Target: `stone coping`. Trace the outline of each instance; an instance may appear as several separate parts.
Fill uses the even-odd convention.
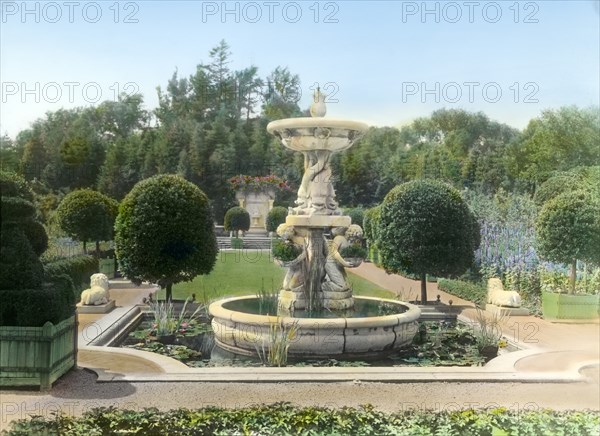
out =
[[[286,129],[309,128],[318,128],[316,127],[349,130],[354,130],[364,132],[368,130],[369,126],[365,123],[357,121],[320,117],[297,117],[273,121],[268,124],[267,131],[272,134],[276,131]]]
[[[85,367],[98,375],[98,382],[188,382],[192,381],[205,382],[339,382],[360,381],[403,383],[428,382],[484,382],[567,383],[589,381],[579,372],[584,368],[598,366],[599,362],[591,359],[573,363],[562,371],[517,371],[514,366],[520,361],[527,358],[548,359],[552,353],[541,350],[524,350],[503,355],[493,359],[483,367],[340,367],[228,367],[190,368],[175,359],[140,350],[106,347],[87,346],[80,349],[88,354],[89,361],[80,361],[79,365]],[[126,358],[136,358],[148,371],[127,372],[127,368],[116,366],[110,369],[98,367],[94,363],[94,357],[100,361],[112,360],[126,364]]]
[[[142,312],[142,305],[118,308],[95,323],[98,328],[96,335],[87,335],[84,342],[80,333],[78,365],[98,374],[98,382],[183,382],[187,381],[208,382],[262,382],[266,383],[297,382],[349,382],[359,380],[367,382],[411,383],[422,382],[492,382],[561,383],[584,382],[589,380],[579,372],[584,368],[600,366],[600,362],[595,355],[577,350],[546,350],[538,348],[531,348],[500,355],[482,367],[287,367],[280,368],[262,367],[239,367],[191,368],[173,358],[139,350],[106,346],[110,341],[105,335],[113,337],[133,322]],[[538,369],[539,365],[553,367],[552,362],[562,358],[565,362],[561,371]]]
[[[296,318],[285,316],[273,316],[252,314],[234,311],[223,307],[226,303],[257,298],[256,296],[244,296],[242,297],[233,297],[216,301],[209,306],[209,313],[216,318],[249,325],[260,325],[262,326],[277,323],[281,323],[285,326],[293,326],[295,323],[300,330],[304,327],[310,328],[314,328],[316,324],[321,324],[329,328],[337,328],[341,329],[350,328],[377,327],[395,326],[401,323],[407,323],[418,320],[421,312],[418,307],[409,303],[401,303],[396,300],[367,297],[355,296],[355,300],[368,300],[408,307],[408,311],[398,314],[387,315],[375,317],[347,318],[343,317],[339,318]]]

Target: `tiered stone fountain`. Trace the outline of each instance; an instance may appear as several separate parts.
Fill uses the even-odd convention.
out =
[[[295,261],[289,263],[286,277],[279,295],[277,317],[257,313],[256,296],[231,298],[213,303],[209,309],[213,319],[212,323],[217,345],[225,349],[243,354],[256,354],[257,347],[267,346],[272,324],[277,324],[286,328],[296,325],[298,332],[289,347],[289,355],[304,357],[375,357],[409,344],[416,332],[420,310],[415,306],[397,301],[363,297],[354,297],[346,279],[344,268],[358,266],[358,262],[343,259],[338,252],[347,241],[343,234],[351,227],[351,218],[343,215],[335,199],[330,162],[331,155],[348,148],[369,129],[365,123],[324,118],[326,111],[323,95],[318,91],[311,109],[312,118],[294,118],[275,121],[267,125],[267,130],[280,139],[284,146],[304,154],[304,172],[295,207],[291,207],[285,224],[279,228],[280,236],[301,247],[301,253]],[[334,236],[333,240],[325,238],[329,232]]]

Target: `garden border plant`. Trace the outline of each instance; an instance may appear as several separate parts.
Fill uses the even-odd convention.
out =
[[[297,407],[287,402],[233,409],[209,407],[199,409],[176,409],[168,411],[160,411],[154,407],[141,410],[129,410],[112,407],[91,409],[78,418],[62,414],[44,417],[39,415],[13,422],[6,436],[23,436],[31,434],[65,435],[128,434],[196,434],[222,436],[237,434],[288,435],[349,434],[357,436],[371,436],[379,434],[400,435],[468,434],[474,436],[505,435],[510,436],[548,434],[563,434],[587,436],[595,436],[600,425],[600,413],[593,411],[512,410],[505,408],[446,410],[407,410],[390,413],[381,412],[368,404],[356,408],[346,407],[335,409],[320,407]]]

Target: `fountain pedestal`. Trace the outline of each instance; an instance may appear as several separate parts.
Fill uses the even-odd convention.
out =
[[[287,270],[279,296],[277,317],[260,313],[261,298],[250,296],[218,301],[210,305],[209,311],[213,317],[212,324],[216,342],[219,347],[241,354],[256,355],[259,349],[271,346],[293,327],[298,333],[286,339],[290,356],[320,358],[366,358],[383,356],[409,344],[418,330],[417,326],[420,310],[415,306],[397,301],[363,297],[353,297],[344,268],[359,266],[360,261],[351,260],[353,251],[351,241],[360,241],[362,234],[360,227],[352,224],[349,216],[343,216],[335,199],[330,162],[331,155],[350,147],[369,128],[365,123],[322,118],[326,111],[324,97],[318,90],[311,111],[312,118],[296,118],[274,121],[267,126],[267,130],[280,139],[283,146],[304,154],[304,173],[295,204],[289,211],[285,224],[280,225],[276,232],[292,247],[283,246],[281,258],[297,257],[283,263]],[[341,257],[345,252],[349,259]]]

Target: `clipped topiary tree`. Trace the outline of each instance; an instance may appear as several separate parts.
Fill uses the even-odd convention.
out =
[[[240,207],[233,207],[226,212],[224,219],[224,229],[227,231],[234,231],[237,238],[239,231],[248,231],[250,227],[250,215],[244,208]]]
[[[545,203],[562,194],[583,190],[591,192],[595,192],[596,196],[600,194],[600,166],[590,166],[588,167],[577,167],[565,172],[557,172],[538,187],[534,195],[534,200],[537,206],[542,207]]]
[[[0,172],[0,189],[1,201],[0,205],[1,239],[1,247],[2,253],[0,261],[0,289],[5,290],[18,289],[36,289],[41,287],[43,279],[43,266],[24,230],[34,226],[35,208],[32,202],[33,194],[25,181],[12,173]],[[47,235],[45,240],[47,245]]]
[[[421,303],[427,303],[426,274],[439,276],[461,274],[474,263],[474,251],[478,248],[480,240],[479,227],[474,216],[457,190],[448,185],[433,180],[419,180],[397,186],[387,194],[381,206],[380,220],[377,232],[377,241],[381,256],[381,263],[387,272],[417,274],[421,280]]]
[[[536,232],[539,256],[547,260],[567,264],[571,266],[569,294],[574,293],[576,281],[576,265],[578,260],[600,264],[600,203],[599,198],[586,191],[565,192],[545,203],[536,221]]]
[[[116,255],[119,261],[121,272],[134,283],[139,284],[143,281],[155,283],[166,289],[166,300],[172,299],[172,285],[182,281],[190,281],[200,274],[206,274],[211,271],[215,263],[218,250],[214,231],[213,220],[208,198],[198,187],[182,178],[174,175],[160,175],[138,182],[121,203],[115,226]]]
[[[63,276],[50,278],[50,283],[45,283],[44,271],[39,255],[46,249],[48,240],[44,227],[34,219],[36,211],[32,202],[33,194],[24,180],[12,173],[0,172],[1,211],[0,216],[1,235],[0,240],[0,309],[0,325],[38,327],[49,321],[56,324],[74,314],[74,300],[73,287],[69,278]]]
[[[57,208],[56,215],[60,226],[67,234],[75,239],[83,242],[84,246],[84,252],[86,252],[86,245],[87,241],[96,241],[96,252],[100,251],[99,241],[112,239],[114,223],[118,210],[118,203],[114,200],[99,192],[89,189],[80,189],[72,192],[65,196]]]
[[[273,207],[268,213],[266,220],[266,230],[269,232],[275,232],[280,224],[285,223],[288,213],[288,209],[284,207],[280,206]]]

